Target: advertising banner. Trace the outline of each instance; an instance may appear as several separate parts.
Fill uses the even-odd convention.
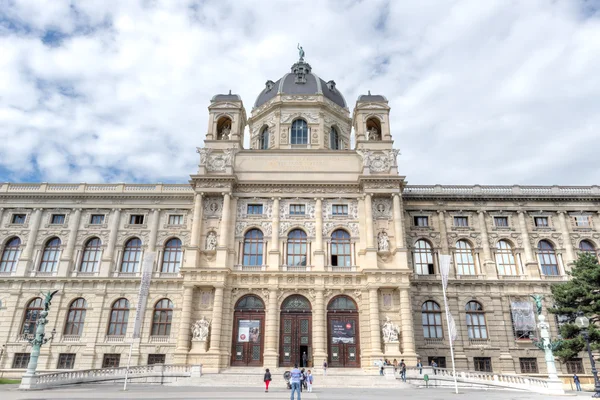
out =
[[[249,342],[256,343],[260,343],[260,320],[239,320],[238,329],[238,343]]]
[[[332,343],[335,344],[341,343],[348,344],[354,344],[354,321],[332,321],[332,328],[331,326],[332,334]]]

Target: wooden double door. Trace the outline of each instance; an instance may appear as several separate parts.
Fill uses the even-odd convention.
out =
[[[329,367],[360,367],[360,359],[359,322],[357,313],[341,313],[329,312],[327,317],[328,327],[328,363]]]
[[[281,316],[280,339],[279,337],[280,347],[280,352],[279,361],[280,367],[292,367],[296,364],[303,366],[303,354],[306,353],[307,366],[312,366],[312,316],[310,312],[294,313],[282,312]]]
[[[264,311],[256,311],[252,312],[246,311],[236,311],[234,314],[234,328],[232,344],[232,349],[231,366],[263,366],[264,338],[265,334],[264,325],[264,319],[265,315]]]

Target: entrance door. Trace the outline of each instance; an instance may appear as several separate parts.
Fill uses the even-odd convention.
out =
[[[356,305],[352,299],[346,296],[338,296],[331,301],[328,307],[328,355],[330,367],[360,367],[359,323],[359,319],[357,311]]]
[[[306,353],[307,366],[312,366],[312,318],[309,301],[305,297],[298,295],[293,295],[284,300],[281,312],[280,341],[280,367],[293,367],[296,363],[299,367],[303,365],[303,354]]]
[[[257,296],[248,295],[238,301],[234,315],[231,366],[263,366],[264,331],[264,303]]]

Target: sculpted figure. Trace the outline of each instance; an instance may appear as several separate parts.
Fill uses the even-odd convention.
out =
[[[303,61],[305,54],[304,50],[303,50],[302,46],[298,45],[300,44],[298,43],[297,47],[299,51],[299,57],[300,61]]]
[[[221,132],[221,140],[229,140],[230,132],[231,130],[230,126],[224,126]]]
[[[217,244],[217,237],[214,231],[210,231],[206,239],[206,250],[216,250]]]
[[[375,127],[373,127],[368,130],[367,131],[367,139],[370,141],[377,141],[381,140],[380,134],[379,133]]]
[[[382,331],[384,343],[391,343],[399,341],[399,337],[398,333],[399,331],[399,327],[393,324],[393,323],[389,317],[390,316],[386,316],[386,319],[382,327]]]
[[[536,306],[536,313],[538,316],[541,315],[542,309],[542,305],[543,295],[530,295],[531,299],[532,297],[534,301]]]
[[[202,319],[195,322],[192,327],[192,340],[199,341],[206,341],[208,337],[208,334],[210,322],[203,316]]]
[[[380,232],[378,235],[378,245],[379,251],[389,251],[389,238],[386,232],[384,231],[385,232]]]

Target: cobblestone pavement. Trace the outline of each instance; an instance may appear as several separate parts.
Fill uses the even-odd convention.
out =
[[[127,392],[122,392],[122,385],[97,385],[75,386],[58,389],[24,392],[18,390],[16,385],[0,385],[0,400],[35,400],[58,399],[86,400],[105,399],[216,399],[290,399],[289,391],[281,388],[275,388],[266,393],[259,388],[252,388],[246,389],[235,387],[230,388],[154,386],[137,384],[130,386]],[[444,389],[385,389],[351,388],[347,389],[333,388],[322,389],[316,388],[313,393],[302,393],[302,400],[365,400],[369,399],[384,400],[396,400],[400,398],[415,400],[425,399],[430,400],[464,399],[475,400],[545,400],[564,399],[564,396],[549,396],[509,391],[495,391],[461,390],[457,396],[452,390]],[[590,398],[592,393],[581,393],[569,392],[571,396]]]

